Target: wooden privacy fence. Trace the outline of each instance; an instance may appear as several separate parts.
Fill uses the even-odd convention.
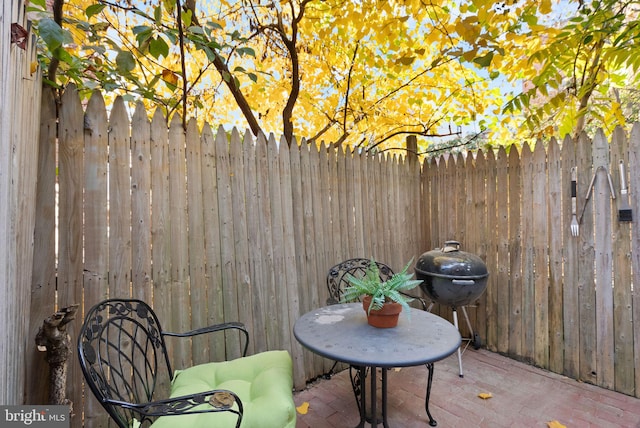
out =
[[[628,166],[633,214],[640,217],[640,206],[635,189],[640,189],[640,126],[635,126],[629,138],[617,129],[610,144],[599,131],[592,142],[586,137],[528,147],[432,160],[422,165],[413,157],[369,156],[302,144],[288,145],[275,139],[197,127],[192,119],[185,130],[177,115],[169,125],[157,110],[150,121],[141,103],[130,113],[118,98],[108,115],[101,93],[94,92],[84,110],[74,86],[63,92],[56,140],[55,104],[48,90],[43,93],[38,202],[41,211],[36,223],[32,327],[58,307],[81,302],[83,310],[107,297],[132,296],[151,302],[168,330],[179,331],[235,319],[245,323],[251,331],[251,352],[287,348],[293,357],[296,388],[328,370],[332,364],[302,349],[292,336],[292,326],[299,315],[326,303],[325,275],[331,266],[349,257],[374,257],[399,270],[408,260],[453,238],[461,242],[462,250],[478,254],[486,261],[490,274],[487,291],[470,311],[473,325],[488,348],[576,378],[638,397],[640,345],[640,303],[631,285],[640,265],[637,223],[618,223],[616,201],[612,200],[606,176],[608,170],[617,189],[619,160]],[[237,337],[230,336],[220,340],[171,343],[177,367],[238,355]],[[100,426],[105,417],[90,396],[83,404],[81,374],[74,355],[68,392],[86,426]],[[570,235],[570,167],[578,169],[578,209],[586,208],[578,237]],[[38,402],[36,383],[38,356],[31,356],[28,402]],[[587,188],[596,171],[593,194],[585,205]],[[450,320],[450,308],[434,308]],[[79,320],[69,328],[72,335],[78,332]],[[57,230],[53,213],[58,206]]]
[[[293,355],[296,387],[329,369],[331,364],[303,350],[293,337],[292,326],[299,314],[324,304],[328,296],[325,280],[329,267],[349,257],[375,257],[399,268],[421,252],[423,226],[420,213],[420,166],[418,162],[379,156],[352,155],[313,146],[278,144],[274,137],[254,139],[249,133],[242,138],[235,129],[228,135],[221,127],[215,132],[206,124],[200,133],[193,119],[184,130],[177,115],[169,125],[157,110],[151,121],[140,103],[130,119],[122,98],[115,101],[108,118],[101,93],[92,94],[84,112],[75,88],[69,87],[62,96],[57,147],[55,136],[44,132],[40,142],[41,156],[51,160],[39,185],[47,187],[59,182],[56,252],[54,216],[38,217],[35,275],[43,280],[34,287],[34,297],[39,303],[32,322],[37,324],[54,309],[56,282],[59,307],[82,302],[83,312],[103,298],[130,295],[151,302],[168,331],[182,331],[224,321],[239,320],[247,325],[251,334],[250,353],[271,349],[287,349]],[[237,337],[228,336],[224,342],[175,342],[172,351],[178,367],[238,355]],[[81,374],[74,354],[69,393],[79,416],[82,406]],[[100,425],[99,406],[89,398],[84,405],[86,425]],[[55,105],[49,92],[43,94],[43,123],[55,124]],[[43,212],[53,213],[56,191],[41,191]],[[75,338],[80,319],[68,329]]]
[[[490,273],[487,291],[471,311],[472,323],[488,348],[574,378],[631,395],[640,396],[640,301],[635,274],[640,271],[640,236],[638,228],[640,207],[640,124],[635,124],[628,137],[621,128],[616,129],[609,143],[599,130],[592,141],[584,134],[577,141],[567,138],[560,145],[554,138],[546,145],[539,141],[533,148],[525,145],[520,152],[513,147],[509,153],[503,148],[497,151],[437,160],[423,166],[422,211],[431,234],[427,247],[439,246],[445,239],[455,239],[463,243],[464,250],[476,253],[486,261]],[[624,164],[628,176],[633,222],[618,222],[620,196],[619,162]],[[571,167],[577,167],[577,199],[578,217],[585,209],[578,236],[572,236],[569,225],[571,218]],[[613,199],[607,175],[611,178],[617,200]],[[441,314],[449,318],[450,308],[441,308]],[[591,181],[593,188],[590,199],[586,199]]]

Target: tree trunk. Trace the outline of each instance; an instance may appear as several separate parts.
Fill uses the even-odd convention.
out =
[[[70,336],[66,333],[66,325],[70,322],[75,319],[75,314],[78,308],[79,304],[75,304],[61,309],[54,314],[43,321],[35,340],[40,351],[46,351],[46,360],[50,367],[49,404],[58,405],[69,405],[72,413],[72,404],[66,397],[66,388],[67,362],[72,353],[71,348],[72,344]]]

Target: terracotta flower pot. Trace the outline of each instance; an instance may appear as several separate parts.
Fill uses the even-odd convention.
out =
[[[365,296],[363,299],[363,307],[366,313],[368,313],[368,324],[378,328],[391,328],[397,326],[399,316],[402,310],[402,306],[398,303],[392,302],[385,303],[380,310],[376,310],[372,309],[369,313],[369,307],[371,303],[371,296]]]

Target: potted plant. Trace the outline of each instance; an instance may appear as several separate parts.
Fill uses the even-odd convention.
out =
[[[363,277],[357,278],[350,274],[346,278],[349,285],[345,290],[341,299],[342,303],[358,300],[363,295],[363,307],[367,314],[369,324],[376,327],[383,328],[396,327],[399,315],[403,309],[410,310],[408,303],[414,299],[401,292],[409,290],[419,285],[422,281],[410,279],[414,276],[407,273],[409,267],[412,263],[413,259],[405,266],[401,272],[395,274],[386,281],[381,280],[378,265],[372,258]]]

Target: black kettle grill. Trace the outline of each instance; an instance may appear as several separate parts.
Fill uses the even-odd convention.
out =
[[[420,285],[423,292],[434,302],[452,307],[454,324],[458,329],[457,307],[461,307],[468,327],[472,337],[465,339],[477,349],[481,346],[481,340],[478,334],[473,332],[465,306],[471,304],[483,294],[487,287],[488,273],[485,263],[476,255],[461,251],[459,241],[446,241],[443,247],[423,253],[418,260],[415,267],[416,278],[423,281]],[[458,348],[459,376],[463,377],[461,357],[462,351]]]

